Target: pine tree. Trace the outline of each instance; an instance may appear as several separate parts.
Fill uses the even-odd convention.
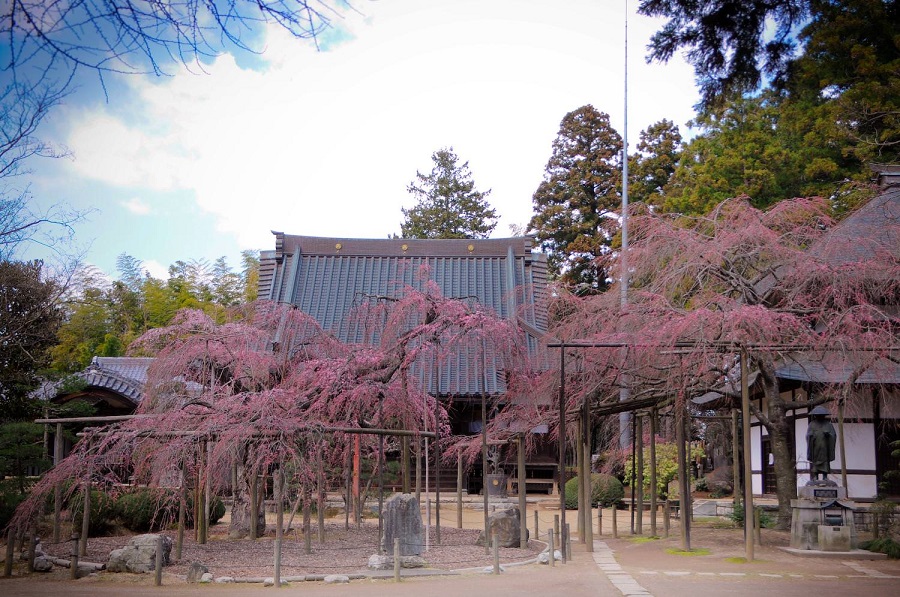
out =
[[[487,203],[486,198],[491,191],[480,192],[476,190],[467,162],[458,165],[458,157],[450,147],[440,149],[431,155],[435,166],[428,175],[417,171],[416,179],[408,185],[407,191],[417,198],[418,204],[410,209],[402,209],[405,220],[401,225],[402,238],[487,238],[498,223],[496,211]]]

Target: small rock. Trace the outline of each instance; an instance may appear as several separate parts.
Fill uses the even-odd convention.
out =
[[[275,582],[273,577],[268,577],[264,579],[263,584],[264,587],[269,587],[274,586]]]
[[[549,564],[549,551],[545,550],[538,555],[538,562],[541,564]],[[554,560],[558,562],[562,560],[562,554],[560,550],[554,550]]]
[[[349,576],[345,575],[336,574],[325,576],[323,580],[326,584],[345,583],[349,583],[350,581]]]
[[[52,570],[53,566],[52,562],[48,558],[44,557],[36,557],[34,561],[34,566],[33,568],[35,572],[48,572]]]
[[[209,572],[203,573],[199,580],[200,583],[211,583],[213,579],[213,574]]]
[[[201,563],[195,562],[190,565],[187,574],[186,579],[188,583],[199,583],[203,575],[209,573],[209,568]]]
[[[76,571],[76,578],[79,579],[87,577],[93,575],[96,571],[91,567],[87,567],[79,565]]]
[[[394,566],[394,559],[392,555],[373,554],[368,561],[368,568],[375,570],[392,570]],[[401,568],[422,568],[426,566],[425,560],[419,556],[400,556],[400,564]]]
[[[494,567],[492,566],[488,566],[483,569],[483,572],[488,573],[493,573],[494,571]],[[498,567],[501,573],[506,571],[504,567],[502,565]]]

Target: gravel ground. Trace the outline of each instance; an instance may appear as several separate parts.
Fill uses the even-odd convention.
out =
[[[311,545],[312,553],[307,555],[303,535],[293,531],[285,534],[282,550],[282,576],[341,574],[365,571],[369,557],[376,552],[377,523],[367,521],[358,529],[352,525],[348,531],[342,522],[326,522],[325,542],[320,544],[314,526]],[[274,571],[274,531],[255,541],[228,539],[227,526],[220,523],[212,528],[209,541],[204,545],[196,544],[191,531],[186,532],[181,560],[165,567],[166,573],[184,576],[192,562],[201,562],[217,577],[228,576],[237,578],[273,576]],[[431,529],[430,548],[423,556],[429,568],[447,570],[490,566],[493,562],[492,555],[485,553],[484,547],[475,545],[478,530],[441,527],[441,545],[435,545],[434,529]],[[127,545],[131,535],[109,537],[91,538],[88,542],[88,555],[81,560],[93,562],[107,562],[110,551]],[[510,563],[534,558],[545,545],[531,540],[527,549],[511,548],[499,548],[500,563]],[[67,560],[71,551],[71,544],[45,545],[45,551]],[[175,540],[176,532],[166,533]]]

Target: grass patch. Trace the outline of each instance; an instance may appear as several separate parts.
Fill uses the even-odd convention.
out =
[[[686,550],[679,548],[667,548],[665,552],[673,555],[690,556],[701,556],[710,555],[711,553],[710,548],[695,548],[690,550]]]
[[[748,562],[748,561],[746,557],[730,557],[725,559],[726,562],[738,564],[744,564]]]
[[[640,536],[636,537],[633,537],[629,539],[632,543],[641,544],[659,540],[661,538],[657,536]]]

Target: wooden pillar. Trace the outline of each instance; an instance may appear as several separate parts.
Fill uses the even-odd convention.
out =
[[[318,540],[320,544],[324,544],[325,540],[325,529],[326,489],[326,484],[324,467],[324,463],[320,462],[317,478],[317,510]]]
[[[437,545],[441,544],[440,505],[440,480],[441,476],[440,451],[440,420],[439,401],[435,395],[434,414],[435,422],[434,457],[435,495],[435,541]],[[439,380],[440,378],[440,366],[438,365]]]
[[[565,345],[560,346],[560,372],[559,399],[559,431],[558,435],[559,441],[559,456],[558,469],[560,489],[560,512],[561,528],[565,528],[566,520],[565,491],[566,476],[565,471],[566,434],[565,373]],[[566,564],[566,550],[562,548],[562,562]]]
[[[517,471],[518,477],[517,481],[519,509],[520,513],[520,548],[527,548],[527,542],[526,493],[525,449],[525,438],[524,434],[519,434],[516,439],[517,451]]]
[[[737,409],[732,409],[732,452],[733,488],[733,507],[737,506],[741,500],[741,494],[740,490],[741,486],[740,449],[740,437],[738,424],[739,416]]]
[[[249,526],[249,538],[254,541],[258,536],[258,528],[257,528],[259,513],[259,498],[259,477],[255,470],[251,472],[249,513],[250,517]]]
[[[650,411],[650,431],[649,446],[650,468],[650,518],[651,536],[658,537],[657,526],[658,494],[658,487],[656,451],[657,417],[658,413],[655,407]]]
[[[487,470],[488,465],[487,442],[487,402],[486,398],[487,390],[486,347],[483,342],[482,349],[482,366],[483,384],[481,398],[482,434],[482,482],[483,504],[483,519],[485,543],[485,554],[489,554],[489,543],[488,538],[491,536],[489,524],[489,504]]]
[[[401,455],[402,477],[402,493],[406,494],[410,493],[411,486],[410,479],[410,465],[409,442],[409,436],[401,436]]]
[[[274,485],[274,495],[276,506],[276,522],[274,552],[274,587],[281,587],[281,562],[283,534],[283,476],[280,468],[275,471],[273,479]]]
[[[637,494],[636,499],[636,534],[642,535],[643,531],[644,481],[643,436],[643,418],[639,413],[634,414],[636,429],[636,490]]]
[[[577,478],[577,515],[576,526],[579,537],[579,542],[584,544],[584,514],[587,509],[587,503],[585,499],[588,482],[584,475],[583,456],[583,448],[582,432],[583,428],[582,417],[579,415],[574,446],[575,450]]]
[[[587,552],[592,553],[593,549],[592,493],[593,487],[591,469],[591,440],[590,407],[588,400],[585,399],[583,406],[582,424],[583,422],[581,451],[583,452],[582,461],[582,473],[585,480],[584,492],[585,510],[583,514],[583,522],[584,526],[583,533],[583,541],[586,545]]]
[[[688,478],[687,471],[687,460],[685,452],[685,407],[683,403],[681,404],[676,404],[676,422],[677,463],[678,469],[679,491],[679,504],[681,516],[681,526],[682,549],[686,551],[691,551],[690,540],[690,518],[687,511]]]
[[[463,461],[461,452],[457,452],[457,528],[462,528],[463,522],[462,488],[463,482]]]
[[[844,403],[841,398],[838,402],[838,429],[839,451],[841,462],[841,473],[842,485],[847,491],[850,496],[849,492],[847,474],[847,468],[845,444],[844,423]]]
[[[754,561],[754,547],[752,523],[752,513],[754,509],[752,487],[751,447],[750,406],[748,375],[748,358],[746,349],[741,348],[740,356],[742,412],[743,443],[744,465],[744,517],[745,549],[747,561]]]
[[[60,536],[62,500],[62,488],[60,484],[56,484],[54,488],[54,508],[53,531],[52,539],[54,543],[60,543]],[[56,432],[54,440],[54,466],[58,466],[63,457],[63,438],[62,423],[56,423]]]

